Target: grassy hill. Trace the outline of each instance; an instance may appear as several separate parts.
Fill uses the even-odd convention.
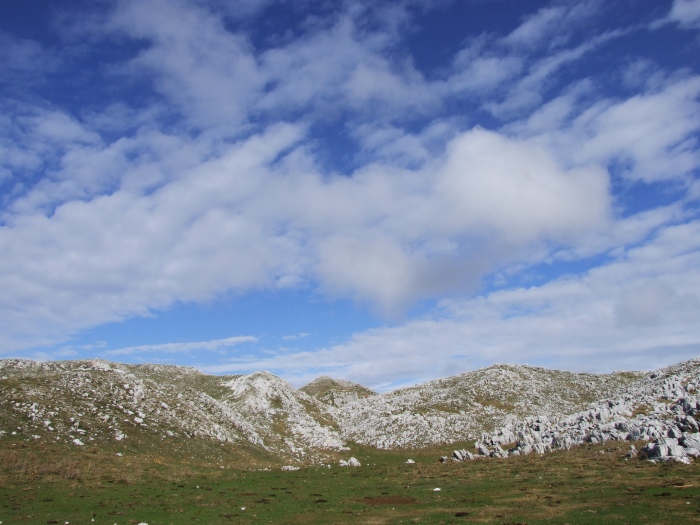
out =
[[[618,422],[640,425],[648,432],[671,430],[699,414],[700,361],[691,361],[649,374],[588,375],[503,364],[381,395],[349,382],[323,377],[298,390],[268,372],[234,376],[209,376],[190,368],[155,365],[124,365],[96,360],[47,363],[7,359],[0,362],[0,523],[120,524],[328,523],[405,524],[415,523],[580,524],[619,523],[700,523],[700,466],[675,463],[659,464],[625,456],[630,443],[621,440]],[[436,460],[456,449],[472,449],[475,439],[507,421],[522,421],[517,428],[543,438],[568,427],[609,429],[610,442],[584,445],[544,454],[441,463]],[[356,468],[341,468],[338,461],[353,456],[363,465]]]

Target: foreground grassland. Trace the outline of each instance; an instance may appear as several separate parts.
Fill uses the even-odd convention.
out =
[[[220,461],[214,464],[202,458],[175,454],[173,449],[163,449],[160,455],[152,450],[122,449],[123,456],[116,456],[116,450],[31,444],[6,440],[0,443],[0,519],[3,525],[18,523],[47,524],[134,524],[146,521],[149,525],[206,523],[211,524],[249,523],[366,524],[458,524],[477,523],[500,524],[677,524],[700,523],[700,465],[655,465],[645,461],[624,459],[627,443],[586,447],[540,456],[440,464],[436,460],[439,455],[451,452],[449,446],[408,452],[382,452],[357,446],[350,452],[364,464],[361,468],[311,467],[296,471],[247,469]],[[404,463],[410,457],[417,462],[411,465]]]

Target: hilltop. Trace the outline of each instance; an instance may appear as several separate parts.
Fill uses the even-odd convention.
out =
[[[299,389],[303,392],[327,404],[340,407],[377,395],[376,392],[360,384],[341,379],[335,379],[328,376],[322,376]]]
[[[0,441],[7,438],[63,444],[67,446],[118,447],[131,446],[154,450],[169,447],[186,453],[251,462],[316,464],[334,460],[353,443],[384,449],[409,449],[468,441],[490,446],[512,444],[537,434],[550,449],[557,446],[553,436],[568,432],[572,444],[590,439],[591,420],[618,428],[615,439],[629,438],[620,428],[637,428],[643,420],[659,427],[659,432],[634,434],[652,439],[675,421],[678,403],[692,403],[691,395],[700,383],[700,361],[694,360],[651,373],[581,374],[520,365],[498,365],[383,394],[345,380],[321,377],[298,390],[269,372],[226,376],[206,375],[192,368],[163,365],[128,365],[98,360],[43,362],[0,359]],[[598,428],[600,440],[612,435]]]

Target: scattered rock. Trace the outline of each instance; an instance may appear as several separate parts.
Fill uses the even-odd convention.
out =
[[[0,421],[20,420],[22,426],[0,429],[0,437],[24,440],[49,439],[78,446],[128,440],[136,444],[147,435],[151,439],[211,439],[222,443],[251,445],[291,463],[327,464],[326,451],[343,451],[350,440],[382,449],[474,440],[478,455],[459,449],[440,461],[462,461],[523,455],[568,449],[576,445],[626,441],[649,443],[638,455],[649,460],[689,462],[700,455],[700,429],[695,417],[700,414],[700,360],[692,360],[650,373],[576,374],[520,365],[497,365],[381,395],[352,383],[323,378],[305,392],[266,372],[224,378],[205,375],[191,368],[162,365],[126,365],[95,360],[41,363],[27,360],[5,359],[0,360],[0,377],[12,379],[12,391],[7,390],[8,402],[0,404]],[[283,423],[273,428],[271,421]]]
[[[700,433],[694,415],[700,413],[700,405],[695,395],[700,386],[700,360],[691,360],[646,375],[619,389],[615,396],[598,401],[581,411],[555,417],[545,415],[528,417],[521,419],[513,418],[492,434],[484,434],[474,443],[480,456],[491,457],[517,456],[535,453],[543,454],[553,450],[566,449],[586,443],[595,444],[624,440],[650,442],[639,451],[632,444],[626,456],[630,458],[638,456],[656,462],[671,462],[690,463],[690,458],[700,457]],[[456,461],[464,461],[463,451],[454,451],[452,459]],[[514,441],[516,445],[505,452],[500,445]]]
[[[344,467],[359,467],[362,465],[361,464],[356,458],[352,457],[347,461],[343,460],[339,460],[339,466]]]

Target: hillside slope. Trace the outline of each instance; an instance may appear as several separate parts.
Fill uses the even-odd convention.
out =
[[[484,369],[474,371],[377,396],[343,407],[343,434],[347,439],[380,448],[419,447],[440,443],[472,439],[506,424],[529,416],[542,415],[547,416],[569,414],[580,410],[593,401],[613,395],[623,387],[642,378],[642,373],[619,373],[607,375],[580,374],[519,365],[495,365]]]
[[[87,445],[121,441],[155,446],[161,443],[202,440],[289,459],[314,460],[314,451],[343,449],[343,443],[334,427],[335,419],[329,408],[280,379],[264,372],[243,376],[210,376],[191,368],[159,365],[125,365],[96,360],[39,363],[25,360],[1,360],[0,365],[0,435],[22,435],[29,439],[40,439]]]
[[[365,399],[378,394],[374,391],[359,384],[340,379],[336,379],[326,376],[321,376],[303,387],[300,390],[324,403],[337,407],[339,407]]]
[[[298,390],[267,371],[235,376],[209,376],[192,368],[160,365],[126,365],[97,360],[40,363],[26,360],[0,360],[0,439],[47,440],[72,446],[96,446],[177,447],[186,453],[204,450],[214,458],[226,453],[277,462],[322,463],[336,458],[350,441],[383,449],[420,447],[473,440],[492,446],[522,441],[524,449],[534,443],[570,443],[610,436],[608,422],[618,430],[615,439],[625,439],[633,434],[622,435],[632,421],[638,436],[652,438],[668,429],[681,408],[676,408],[689,394],[689,386],[700,385],[700,360],[694,360],[652,373],[579,374],[518,365],[497,365],[381,395],[354,383],[323,377]],[[570,436],[570,440],[553,441],[556,436]]]
[[[541,453],[556,449],[565,449],[584,443],[604,443],[608,441],[654,441],[642,450],[643,454],[655,460],[689,462],[688,457],[700,457],[700,430],[696,417],[700,415],[700,360],[690,360],[650,373],[620,389],[615,395],[593,402],[583,410],[567,415],[532,417],[510,422],[494,433],[483,435],[477,446],[483,454],[506,456],[527,454],[533,451]],[[504,444],[515,444],[505,451],[500,448]],[[629,456],[634,456],[637,451],[632,449]]]

